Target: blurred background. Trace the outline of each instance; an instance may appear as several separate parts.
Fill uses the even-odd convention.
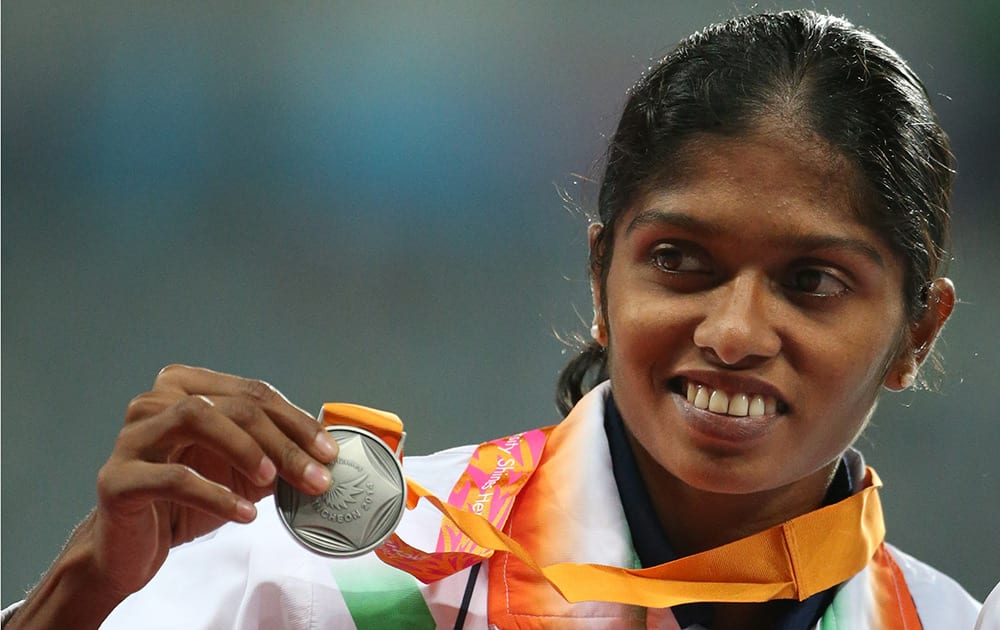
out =
[[[36,579],[95,500],[94,476],[110,451],[129,399],[148,388],[160,367],[176,361],[266,379],[307,410],[338,399],[396,410],[408,424],[410,453],[422,453],[554,422],[553,390],[558,371],[569,355],[560,338],[589,330],[585,219],[574,207],[593,208],[595,167],[629,85],[678,39],[706,24],[775,3],[649,1],[616,8],[605,2],[506,3],[43,2],[2,3],[2,599],[14,602]],[[948,374],[939,393],[887,394],[860,445],[887,483],[883,495],[890,541],[954,576],[980,600],[1000,577],[1000,549],[994,532],[1000,517],[1000,426],[991,393],[1000,362],[996,322],[1000,312],[996,161],[1000,8],[991,0],[953,3],[899,0],[817,5],[871,28],[908,59],[930,88],[961,165],[955,198],[956,258],[951,269],[962,299],[941,346]]]

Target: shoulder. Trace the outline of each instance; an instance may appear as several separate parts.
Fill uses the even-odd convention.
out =
[[[1000,584],[998,584],[988,596],[984,603],[982,611],[976,626],[976,630],[1000,630]]]
[[[980,609],[980,604],[959,584],[955,580],[936,569],[891,545],[887,544],[893,558],[904,575],[907,585],[914,600],[919,614],[925,628],[972,628]]]

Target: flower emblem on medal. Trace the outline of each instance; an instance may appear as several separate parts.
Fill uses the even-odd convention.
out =
[[[331,508],[337,510],[345,510],[359,501],[369,491],[365,488],[364,484],[368,478],[368,474],[364,473],[352,479],[348,480],[336,480],[326,492],[323,498],[325,503]]]

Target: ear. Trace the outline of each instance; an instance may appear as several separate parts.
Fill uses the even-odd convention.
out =
[[[886,388],[893,391],[899,391],[911,387],[921,366],[929,355],[938,336],[954,308],[956,297],[954,284],[947,278],[938,278],[931,284],[928,294],[928,307],[922,316],[911,325],[908,342],[887,375],[884,383]]]
[[[606,320],[603,310],[603,289],[599,272],[591,264],[590,279],[592,296],[593,316],[591,331],[592,338],[603,346],[608,346],[608,338]],[[603,246],[601,236],[604,230],[604,225],[596,221],[588,226],[588,239],[590,251],[590,260],[600,259],[600,252],[597,250]]]

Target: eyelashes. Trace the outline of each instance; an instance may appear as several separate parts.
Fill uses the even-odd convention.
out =
[[[850,291],[850,287],[832,272],[820,267],[803,267],[792,271],[784,285],[788,289],[813,296],[824,297],[835,297],[840,296]]]
[[[691,243],[660,242],[653,247],[650,256],[651,262],[656,268],[669,273],[712,273],[712,269],[705,253]]]
[[[668,282],[683,282],[688,291],[692,288],[691,283],[704,283],[710,287],[725,281],[726,271],[716,264],[705,249],[691,241],[659,241],[649,249],[648,260],[652,267],[666,275]],[[792,295],[813,298],[826,298],[839,297],[851,292],[852,288],[848,275],[835,266],[812,260],[795,259],[776,274],[776,283]]]

